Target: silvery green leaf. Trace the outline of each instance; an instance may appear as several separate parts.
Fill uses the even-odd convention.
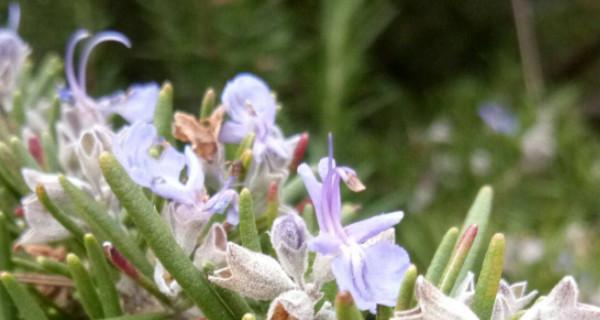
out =
[[[298,283],[303,283],[303,276],[307,269],[308,263],[307,239],[309,234],[303,219],[295,214],[289,214],[276,218],[272,227],[270,236],[271,242],[277,254],[278,260],[285,271]]]
[[[314,319],[314,302],[303,290],[292,290],[283,293],[274,300],[270,305],[267,316],[267,320],[283,320],[287,319],[308,320]]]
[[[194,265],[199,268],[202,268],[205,263],[209,262],[218,267],[222,267],[226,265],[227,247],[227,233],[221,224],[215,223],[211,227],[207,236],[202,245],[195,251],[194,258]]]
[[[593,320],[600,319],[600,308],[595,306],[584,304],[578,302],[579,294],[578,286],[572,276],[566,276],[555,286],[548,296],[534,304],[520,319],[523,320],[575,320]]]
[[[269,256],[249,250],[236,244],[229,242],[227,249],[227,267],[215,271],[214,275],[209,276],[209,280],[217,285],[231,290],[237,292],[243,296],[259,300],[270,300],[274,299],[284,292],[291,290],[296,289],[296,285],[286,274],[276,260]]]
[[[439,289],[429,282],[422,276],[418,276],[416,283],[416,295],[418,303],[418,307],[414,309],[395,313],[393,320],[407,320],[411,319],[428,320],[437,320],[441,319],[450,320],[478,320],[478,317],[463,303],[457,300],[444,295]]]

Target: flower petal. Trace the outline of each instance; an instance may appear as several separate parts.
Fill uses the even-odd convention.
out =
[[[364,276],[373,294],[372,299],[379,304],[390,306],[394,306],[400,287],[401,281],[406,271],[410,265],[410,259],[408,253],[401,247],[388,242],[379,242],[365,250],[365,256],[366,266]]]
[[[226,121],[223,125],[220,131],[219,137],[219,141],[223,143],[238,143],[242,141],[249,131],[249,127],[243,124],[230,121]]]
[[[391,213],[378,215],[349,225],[344,228],[347,235],[353,240],[359,243],[363,243],[369,239],[399,223],[403,219],[404,213],[401,211],[397,211]]]

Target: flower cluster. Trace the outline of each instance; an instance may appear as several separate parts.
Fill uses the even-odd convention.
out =
[[[117,318],[129,314],[171,319],[297,319],[304,320],[361,319],[370,312],[380,319],[531,319],[599,319],[600,308],[578,302],[578,288],[572,277],[565,277],[548,296],[533,303],[537,291],[526,293],[527,282],[511,284],[502,279],[504,235],[495,234],[484,251],[492,198],[491,188],[483,187],[465,222],[462,233],[452,227],[443,238],[426,273],[419,275],[406,250],[396,243],[396,226],[405,217],[402,211],[380,214],[348,224],[341,195],[343,182],[352,193],[366,190],[356,171],[334,160],[333,135],[328,135],[328,154],[314,166],[302,162],[309,141],[306,132],[286,137],[276,122],[278,107],[276,96],[262,78],[243,72],[225,84],[219,102],[213,89],[206,90],[199,116],[173,110],[171,84],[139,83],[104,97],[92,98],[86,88],[86,68],[92,51],[101,43],[112,41],[131,47],[130,39],[117,31],[105,31],[92,35],[83,29],[75,32],[66,45],[64,82],[59,75],[60,61],[52,59],[27,81],[21,81],[29,48],[18,35],[19,8],[12,5],[8,27],[0,30],[0,124],[0,165],[0,311],[13,318],[15,309],[24,319],[46,319],[48,314],[69,311],[92,318]],[[492,129],[508,134],[517,129],[513,118],[499,106],[486,106],[480,115]],[[22,284],[35,284],[41,299],[34,299]],[[74,56],[79,44],[87,38],[76,65]],[[482,266],[475,266],[480,252],[486,251]],[[481,269],[477,280],[471,271]],[[48,90],[37,90],[43,81]]]

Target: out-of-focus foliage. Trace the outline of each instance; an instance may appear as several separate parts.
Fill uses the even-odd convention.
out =
[[[108,44],[93,55],[88,85],[95,94],[106,93],[131,82],[171,80],[175,88],[176,108],[195,109],[207,85],[221,90],[225,81],[239,71],[251,71],[265,77],[285,103],[282,122],[291,132],[308,129],[316,136],[335,131],[340,159],[351,159],[371,191],[353,199],[362,205],[360,215],[376,214],[381,208],[404,208],[409,214],[399,229],[400,241],[405,244],[420,268],[427,264],[447,225],[459,223],[479,186],[486,183],[495,187],[494,227],[507,232],[511,254],[507,263],[508,277],[517,280],[528,278],[531,287],[548,290],[564,272],[580,275],[582,289],[599,301],[600,275],[596,264],[600,255],[600,148],[596,130],[600,113],[600,23],[600,3],[593,0],[559,1],[533,1],[533,16],[547,88],[541,99],[526,96],[510,1],[440,1],[436,2],[343,0],[305,1],[161,0],[117,1],[22,0],[21,36],[32,46],[36,60],[50,52],[62,53],[68,36],[80,26],[94,31],[109,28],[125,32],[134,43],[131,50]],[[545,114],[550,116],[552,129],[547,137],[557,145],[549,162],[531,170],[524,164],[523,137]],[[478,107],[491,101],[515,112],[519,127],[513,135],[502,135],[488,128],[478,115]],[[316,137],[310,145],[314,155],[324,148]],[[3,0],[0,13],[6,12]]]

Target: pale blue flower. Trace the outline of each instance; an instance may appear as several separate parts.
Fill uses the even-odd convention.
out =
[[[112,31],[107,31],[101,32],[92,37],[86,44],[81,53],[77,70],[75,70],[75,66],[74,55],[77,44],[84,39],[91,35],[85,30],[79,30],[72,35],[67,45],[65,61],[65,68],[69,93],[62,92],[61,97],[70,97],[76,106],[83,108],[90,108],[96,110],[106,116],[114,114],[118,114],[130,123],[140,121],[149,123],[153,121],[153,117],[159,93],[159,86],[155,83],[139,84],[133,85],[125,92],[119,91],[108,96],[95,99],[89,96],[86,91],[86,67],[90,56],[93,50],[100,44],[104,42],[111,41],[118,42],[129,48],[131,45],[129,39],[124,35],[118,32]]]
[[[333,147],[330,135],[329,148],[329,157],[321,159],[318,170],[323,182],[318,181],[308,165],[303,164],[298,167],[298,173],[303,180],[314,206],[320,230],[319,234],[309,242],[309,249],[325,255],[330,255],[334,257],[331,268],[340,290],[346,290],[351,293],[358,307],[362,310],[367,309],[374,313],[378,304],[394,307],[402,278],[410,263],[408,255],[404,249],[385,239],[378,239],[382,233],[400,222],[403,217],[403,212],[395,212],[376,216],[344,227],[341,223],[341,212],[342,206],[340,194],[340,180],[357,183],[353,171],[349,168],[336,166],[333,156]]]
[[[249,73],[241,73],[228,82],[221,96],[221,101],[229,118],[223,125],[220,134],[219,140],[224,143],[239,143],[250,133],[255,133],[255,138],[253,148],[253,156],[258,162],[262,161],[264,152],[272,152],[282,158],[287,159],[291,157],[291,153],[286,149],[284,140],[280,130],[275,123],[277,103],[267,84],[259,78]]]
[[[0,28],[0,100],[4,100],[10,97],[15,89],[18,77],[22,66],[26,58],[30,52],[30,50],[26,43],[21,39],[17,32],[20,18],[20,8],[18,4],[12,3],[9,7],[9,14],[7,28]]]
[[[515,134],[518,129],[518,121],[514,113],[505,107],[499,104],[495,103],[487,103],[479,107],[479,115],[486,124],[493,130],[497,132],[502,134],[511,135]]]
[[[152,124],[137,122],[132,125],[124,127],[115,137],[112,148],[117,159],[136,183],[151,190],[158,195],[178,203],[190,206],[189,210],[204,214],[223,213],[227,208],[228,214],[228,222],[236,224],[238,220],[237,211],[238,207],[237,203],[238,197],[237,193],[226,185],[223,189],[209,198],[204,186],[204,173],[200,161],[190,146],[185,147],[183,154],[170,145],[162,138],[158,136],[156,128]],[[184,177],[182,182],[182,172]]]

